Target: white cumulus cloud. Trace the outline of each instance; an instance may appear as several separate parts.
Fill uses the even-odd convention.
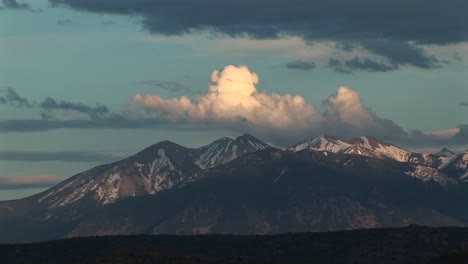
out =
[[[164,99],[157,95],[143,95],[137,94],[132,97],[131,104],[141,106],[149,114],[159,119],[177,122],[184,121],[209,124],[217,126],[255,134],[273,142],[281,143],[292,143],[283,140],[298,140],[324,133],[347,137],[361,135],[370,135],[388,138],[404,133],[402,129],[391,121],[380,118],[368,108],[364,106],[357,92],[347,87],[340,87],[335,94],[324,101],[322,110],[306,102],[303,97],[297,95],[269,93],[257,90],[256,86],[259,82],[259,77],[246,66],[237,66],[229,65],[220,70],[213,71],[209,88],[205,94],[192,100],[185,96],[178,98]]]

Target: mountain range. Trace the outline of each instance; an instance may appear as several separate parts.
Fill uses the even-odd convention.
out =
[[[340,230],[403,226],[411,224],[438,226],[465,226],[468,222],[468,211],[465,205],[468,201],[468,151],[458,153],[445,149],[433,154],[415,153],[368,136],[346,140],[326,135],[320,136],[283,149],[275,148],[247,133],[234,139],[222,138],[200,148],[187,148],[169,141],[159,142],[125,159],[109,164],[101,165],[76,175],[41,193],[18,200],[0,202],[0,242],[9,243],[38,241],[79,236],[136,234],[204,234],[213,233],[236,234],[268,234],[292,232]]]

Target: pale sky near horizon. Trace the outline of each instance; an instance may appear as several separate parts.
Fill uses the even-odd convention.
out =
[[[346,137],[364,133],[382,137],[391,142],[416,151],[433,150],[446,146],[460,150],[468,148],[468,29],[463,19],[432,25],[433,31],[418,27],[431,13],[432,0],[427,3],[427,14],[415,10],[415,32],[404,35],[389,29],[369,28],[360,21],[355,28],[343,28],[352,36],[336,37],[342,26],[336,16],[324,17],[322,26],[304,27],[299,23],[318,23],[306,17],[290,24],[263,14],[249,17],[249,11],[237,16],[233,10],[225,19],[209,12],[200,16],[187,14],[171,6],[164,6],[169,18],[158,12],[160,0],[149,1],[147,10],[141,8],[143,1],[100,1],[101,5],[85,0],[17,0],[15,6],[0,1],[0,135],[0,200],[19,198],[41,191],[53,183],[33,181],[35,175],[51,175],[61,180],[97,165],[130,155],[156,142],[167,139],[189,147],[198,147],[223,136],[234,137],[246,132],[279,146],[315,137],[320,133],[337,134]],[[194,116],[186,113],[206,106],[194,100],[202,95],[214,107],[226,105],[223,97],[209,97],[206,92],[211,84],[219,95],[226,88],[221,81],[239,77],[236,81],[252,78],[258,76],[246,89],[256,89],[255,93],[265,92],[265,98],[246,96],[259,109],[214,108]],[[357,97],[347,107],[345,102],[328,103],[341,86],[349,87]],[[295,128],[301,125],[292,117],[303,114],[303,119],[320,118],[289,135],[267,133],[275,129]],[[285,111],[284,127],[278,127],[259,113]],[[192,100],[189,106],[173,101],[146,102],[135,100],[135,94],[148,95],[150,100],[167,100],[184,96]],[[353,122],[369,122],[356,127],[348,120],[341,119],[345,113],[356,111],[356,116],[366,116]],[[305,111],[291,106],[293,99],[273,95],[283,96],[287,94],[302,97]],[[365,32],[382,31],[382,37],[365,39],[358,33],[361,26]],[[226,65],[246,65],[253,75],[236,69],[223,70]],[[247,126],[225,114],[233,112],[250,121]],[[464,7],[451,6],[442,11],[453,17],[450,8],[466,16]],[[240,0],[231,10],[254,8]],[[449,136],[436,136],[428,132],[449,130]],[[445,24],[459,31],[440,34]],[[33,180],[25,183],[12,180],[20,175]],[[300,17],[301,13],[293,8],[284,8],[285,13],[290,12]],[[216,70],[220,71],[216,86],[212,74]],[[280,7],[284,1],[275,0],[271,5]],[[331,109],[338,109],[337,119],[332,117]],[[238,96],[230,90],[226,98]],[[271,37],[269,30],[275,31],[275,37]],[[394,129],[394,133],[379,132]],[[396,6],[393,14],[399,14]]]

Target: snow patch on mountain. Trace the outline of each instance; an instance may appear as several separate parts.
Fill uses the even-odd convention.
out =
[[[440,168],[440,170],[445,168],[446,167],[454,161],[459,158],[459,155],[452,155],[454,156],[446,157],[441,157],[438,159],[442,162],[441,163],[438,167],[439,170]]]
[[[455,155],[455,152],[454,152],[447,148],[443,148],[438,152],[433,154],[436,156],[451,157]]]
[[[389,145],[379,144],[379,146],[374,149],[375,151],[384,155],[397,161],[403,162],[407,161],[408,158],[410,154],[411,153],[407,151],[392,145]]]
[[[241,155],[266,149],[272,147],[265,143],[264,143],[250,135],[246,134],[235,139],[225,137],[217,140],[209,145],[202,147],[194,151],[193,156],[196,157],[195,162],[201,169],[206,169],[214,167],[218,165],[226,163],[235,159]]]
[[[466,171],[460,178],[460,180],[467,181],[468,181],[468,171]]]
[[[413,170],[404,173],[408,175],[419,179],[425,182],[431,181],[435,181],[443,186],[447,186],[448,183],[456,183],[456,181],[448,177],[435,168],[423,166],[421,165],[414,165],[412,166]]]
[[[148,194],[155,194],[161,191],[186,185],[198,179],[200,170],[214,167],[229,162],[244,154],[270,148],[270,146],[250,135],[246,134],[235,139],[227,138],[221,138],[210,144],[196,149],[187,148],[166,140],[155,144],[125,159],[110,165],[104,165],[79,174],[48,190],[39,197],[37,201],[51,208],[57,208],[66,206],[86,198],[98,204],[105,205],[130,196],[136,196]]]
[[[351,146],[351,144],[337,138],[330,136],[326,135],[322,135],[318,137],[301,143],[291,147],[286,150],[296,152],[306,149],[312,149],[318,151],[327,151],[336,153],[341,151]]]
[[[386,158],[390,158],[400,162],[406,162],[411,153],[403,149],[396,147],[396,146],[379,141],[374,138],[364,136],[349,140],[342,140],[331,136],[323,135],[316,138],[309,140],[286,149],[286,150],[296,152],[305,149],[310,149],[318,151],[327,151],[336,153],[355,154],[373,157]]]

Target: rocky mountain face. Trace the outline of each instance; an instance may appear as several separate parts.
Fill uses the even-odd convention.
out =
[[[286,150],[290,152],[297,152],[306,149],[322,152],[330,152],[343,155],[352,154],[381,159],[387,159],[412,165],[406,173],[425,181],[436,181],[444,185],[461,181],[468,182],[468,150],[461,153],[456,153],[446,148],[434,154],[416,153],[405,150],[392,144],[386,143],[372,137],[364,136],[348,140],[343,140],[331,136],[323,135],[318,137],[287,148]]]
[[[456,154],[447,149],[435,154],[413,153],[370,137],[346,140],[324,135],[281,150],[274,148],[250,135],[245,135],[234,139],[222,138],[206,146],[196,149],[187,148],[168,141],[158,143],[130,157],[112,164],[103,165],[79,174],[44,192],[24,199],[0,203],[0,242],[34,241],[65,237],[113,234],[190,234],[227,233],[258,234],[400,226],[411,224],[439,225],[467,225],[468,213],[465,205],[468,201],[467,152]]]
[[[196,149],[190,149],[169,141],[163,141],[153,145],[130,157],[112,164],[100,166],[76,175],[42,194],[38,198],[38,203],[49,208],[60,208],[84,200],[97,205],[105,205],[125,198],[151,194],[185,185],[197,180],[200,171],[226,163],[244,154],[266,149],[272,147],[267,144],[247,134],[234,139],[225,137],[217,140],[210,144]]]

